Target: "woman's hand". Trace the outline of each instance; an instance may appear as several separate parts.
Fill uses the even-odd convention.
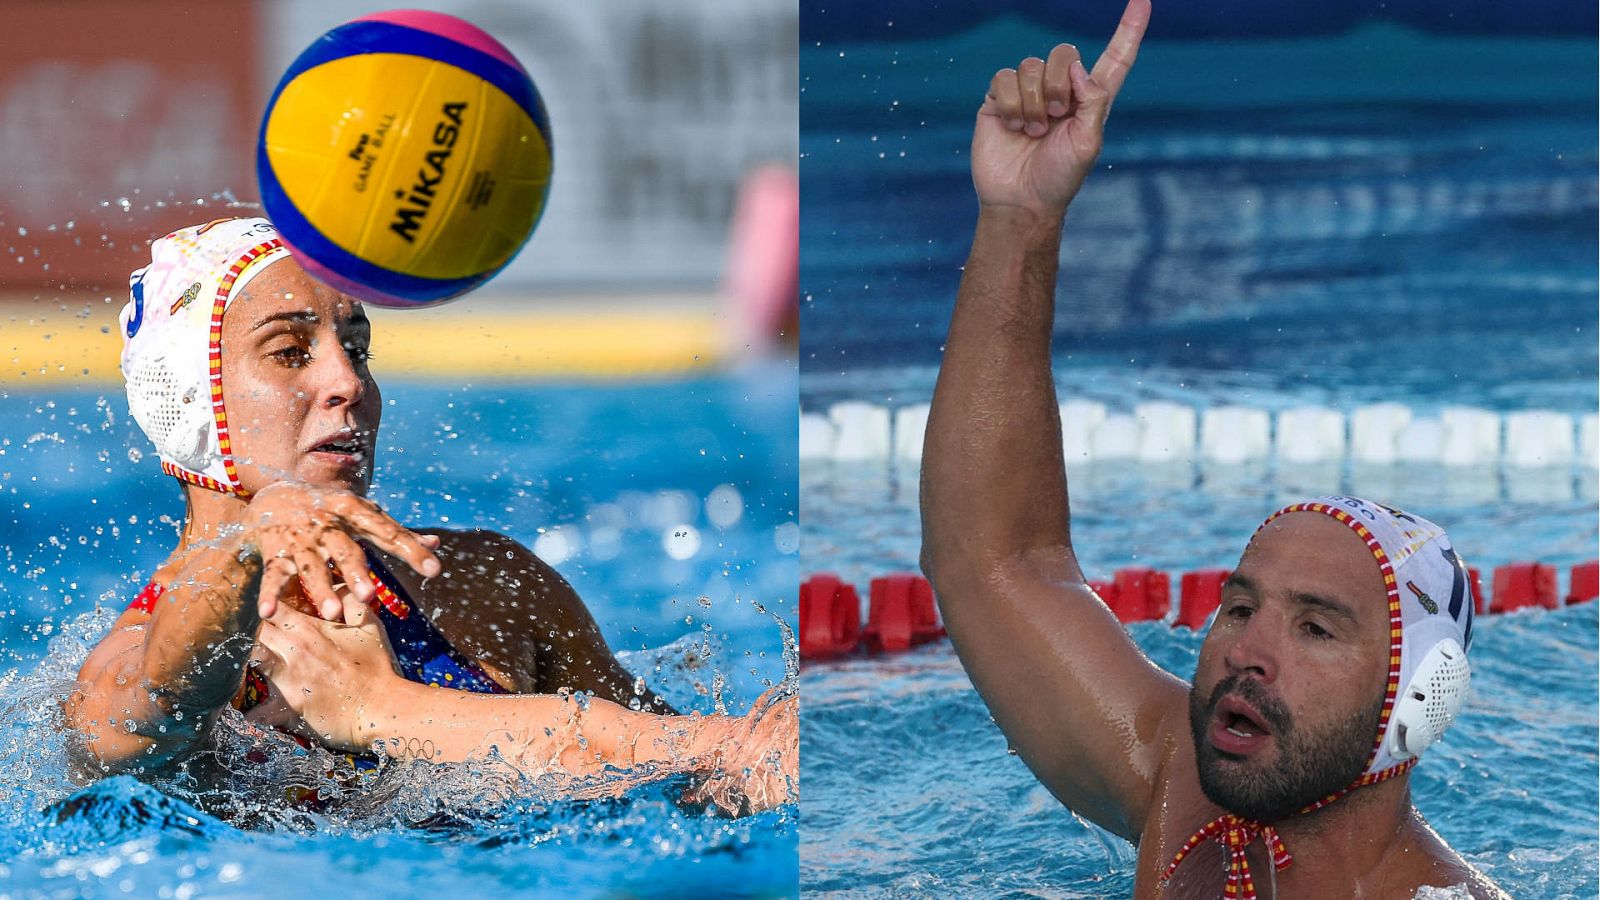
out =
[[[310,602],[312,610],[326,619],[351,623],[375,594],[366,558],[356,539],[365,540],[399,558],[424,577],[438,576],[442,566],[433,551],[440,545],[436,536],[416,534],[405,528],[370,501],[347,491],[279,481],[251,497],[239,538],[241,555],[254,554],[264,562],[257,608],[263,621],[274,616],[282,604],[294,602],[296,582]],[[332,570],[340,574],[346,589],[343,595],[334,588]]]
[[[1013,210],[1057,222],[1083,182],[1100,151],[1107,114],[1134,60],[1150,16],[1150,0],[1130,0],[1117,30],[1090,73],[1086,70],[1076,47],[1069,44],[1056,45],[1046,61],[1033,57],[1023,60],[1016,69],[1003,69],[995,74],[978,115],[971,148],[973,180],[982,207]]]
[[[708,805],[727,815],[740,816],[761,812],[786,803],[798,801],[798,741],[799,719],[798,697],[776,686],[763,694],[744,717],[727,721],[727,725],[719,730],[718,764],[713,775],[690,792],[686,800]]]
[[[253,660],[272,685],[272,698],[245,713],[247,721],[294,732],[336,750],[365,753],[371,746],[374,724],[373,704],[404,681],[397,670],[384,627],[364,603],[351,606],[352,623],[327,622],[283,604],[262,623]]]

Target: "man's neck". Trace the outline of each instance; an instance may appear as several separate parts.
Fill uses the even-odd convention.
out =
[[[1294,861],[1292,865],[1278,876],[1280,896],[1316,896],[1328,886],[1342,885],[1360,889],[1360,895],[1370,896],[1393,870],[1389,863],[1398,854],[1406,854],[1416,842],[1412,827],[1416,819],[1409,798],[1409,775],[1404,775],[1382,783],[1365,786],[1315,812],[1273,823]]]

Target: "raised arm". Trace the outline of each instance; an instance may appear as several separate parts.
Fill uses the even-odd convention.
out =
[[[1072,45],[1058,45],[1046,61],[1032,58],[996,74],[976,120],[971,167],[980,205],[973,245],[960,287],[931,411],[922,466],[923,567],[932,581],[956,650],[1003,732],[1041,781],[1065,804],[1104,827],[1132,840],[1145,817],[1168,737],[1181,727],[1186,686],[1149,662],[1085,582],[1070,541],[1067,488],[1050,351],[1058,257],[1064,212],[1097,158],[1108,109],[1133,61],[1150,15],[1149,0],[1131,0],[1113,39],[1090,75]]]
[[[243,520],[224,537],[189,550],[152,612],[127,611],[82,665],[75,688],[62,704],[68,725],[76,734],[79,760],[88,771],[109,774],[135,768],[156,769],[184,755],[197,744],[238,689],[262,617],[272,615],[298,582],[326,616],[340,618],[344,603],[334,591],[326,560],[334,560],[359,601],[370,597],[373,591],[354,535],[381,545],[427,574],[437,574],[439,565],[430,548],[437,542],[409,533],[368,501],[349,493],[280,483],[258,493]]]

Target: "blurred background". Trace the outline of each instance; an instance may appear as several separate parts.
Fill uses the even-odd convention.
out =
[[[408,524],[495,528],[529,545],[573,583],[626,663],[682,709],[744,711],[760,691],[786,677],[784,620],[792,619],[797,565],[795,304],[797,296],[796,7],[780,0],[743,3],[613,0],[581,4],[464,0],[420,4],[468,19],[506,44],[534,78],[550,114],[556,163],[548,205],[530,245],[487,287],[443,307],[414,311],[374,310],[374,371],[386,398],[374,498]],[[633,793],[628,815],[606,807],[527,804],[526,790],[493,809],[494,848],[461,856],[450,842],[487,840],[471,827],[437,846],[407,831],[331,824],[333,836],[263,846],[211,831],[187,844],[137,811],[150,803],[195,802],[177,786],[171,802],[119,783],[93,834],[42,839],[40,809],[71,792],[48,712],[85,654],[174,545],[184,507],[128,412],[118,371],[118,319],[131,270],[148,262],[149,241],[179,226],[258,212],[253,153],[264,105],[282,70],[323,31],[384,6],[355,0],[113,3],[0,1],[8,46],[0,70],[0,514],[0,744],[8,789],[24,799],[0,816],[0,880],[27,892],[109,890],[152,896],[245,888],[252,897],[314,876],[333,889],[373,886],[339,858],[345,838],[409,846],[392,875],[411,886],[518,893],[535,888],[573,896],[671,879],[681,885],[742,883],[754,896],[792,889],[795,860],[789,809],[732,827],[677,808],[670,785]],[[87,857],[103,860],[87,887],[71,872]],[[205,831],[215,821],[185,806]]]
[[[723,306],[738,265],[729,248],[742,185],[759,218],[772,205],[762,172],[793,170],[796,90],[793,6],[780,3],[604,3],[570,6],[462,0],[425,6],[464,17],[492,33],[521,59],[539,87],[553,122],[557,173],[536,241],[470,302],[477,312],[607,312],[624,307],[659,329],[653,343],[613,335],[627,353],[580,329],[559,340],[524,334],[536,344],[509,369],[594,372],[700,367],[771,340],[788,311],[751,312],[752,302]],[[329,27],[382,7],[358,0],[245,2],[223,6],[159,0],[133,13],[112,3],[79,0],[64,4],[5,3],[16,50],[0,63],[0,147],[9,163],[0,191],[0,245],[6,252],[0,290],[9,302],[124,294],[127,275],[151,238],[237,203],[255,203],[254,147],[266,98],[289,62]],[[6,346],[17,359],[8,379],[55,377],[61,350],[41,354],[20,338]],[[82,361],[99,378],[107,343]],[[473,359],[444,354],[465,365],[486,366],[481,347]],[[406,327],[432,321],[427,314],[402,320]]]
[[[1061,251],[1054,347],[1077,554],[1091,580],[1137,565],[1178,575],[1204,567],[1231,568],[1258,522],[1279,505],[1310,495],[1352,492],[1409,508],[1450,528],[1456,549],[1485,575],[1511,561],[1540,560],[1556,568],[1566,595],[1570,568],[1597,556],[1596,10],[1592,4],[1349,0],[1317,4],[1238,0],[1198,4],[1155,1],[1149,33],[1112,113],[1100,161],[1068,213]],[[927,408],[977,211],[967,156],[975,113],[995,71],[1069,40],[1093,61],[1117,26],[1121,0],[964,4],[882,1],[802,5],[800,67],[802,217],[801,466],[802,573],[836,572],[866,595],[869,579],[918,566],[917,486]],[[922,892],[1125,897],[1132,891],[1132,849],[1063,810],[1007,751],[947,643],[906,655],[807,664],[802,758],[808,790],[801,884],[817,896],[895,896]],[[1417,804],[1446,838],[1517,897],[1591,896],[1596,889],[1596,604],[1592,604],[1483,619],[1475,647],[1474,695],[1461,722],[1413,780]],[[1181,676],[1189,676],[1201,634],[1159,620],[1129,626],[1142,649]],[[1534,658],[1550,692],[1529,689],[1522,664]]]
[[[1386,381],[1420,391],[1495,392],[1509,380],[1577,378],[1594,370],[1594,11],[1581,5],[1401,2],[1293,5],[1235,0],[1203,8],[1158,3],[1139,69],[1120,96],[1096,175],[1071,209],[1060,277],[1072,307],[1056,323],[1062,351],[1135,352],[1142,360],[1215,370],[1253,365],[1320,386],[1346,387],[1344,372],[1381,357]],[[806,9],[802,55],[806,392],[816,396],[842,371],[936,363],[975,209],[965,160],[972,118],[992,72],[1071,37],[1093,59],[1116,23],[1121,4],[1079,2],[1013,3],[987,10],[949,4],[913,14],[904,3]]]

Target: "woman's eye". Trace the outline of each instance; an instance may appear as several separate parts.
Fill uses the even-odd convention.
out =
[[[373,355],[370,349],[357,345],[347,345],[345,348],[347,354],[351,360],[357,363],[366,363],[372,359]]]
[[[290,367],[297,368],[306,364],[310,359],[310,355],[304,348],[297,346],[288,346],[270,353],[269,355]]]

